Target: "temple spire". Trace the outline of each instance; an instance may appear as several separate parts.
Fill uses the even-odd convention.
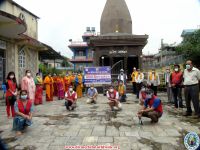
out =
[[[125,1],[126,0],[107,0],[106,4],[103,11],[101,18],[100,26],[100,30],[101,34],[114,33],[125,33],[132,34],[132,21],[130,13]]]

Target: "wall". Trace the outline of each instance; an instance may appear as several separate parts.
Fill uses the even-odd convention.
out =
[[[27,32],[26,30],[25,34],[31,37],[37,39],[38,37],[38,33],[37,35],[38,29],[38,23],[37,18],[26,11],[21,9],[22,8],[15,6],[17,5],[13,5],[11,2],[5,1],[3,1],[5,2],[0,5],[0,10],[4,11],[17,17],[19,17],[20,13],[22,13],[24,15],[26,24],[27,24]]]

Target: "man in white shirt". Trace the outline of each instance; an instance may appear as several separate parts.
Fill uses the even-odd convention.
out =
[[[140,70],[139,68],[137,71],[138,72],[135,77],[136,85],[137,93],[137,97],[139,100],[139,93],[141,89],[144,78],[144,75]]]
[[[168,102],[170,103],[174,103],[172,92],[172,90],[170,82],[170,78],[171,74],[169,66],[168,68],[167,66],[166,71],[164,74],[165,83],[167,90]]]
[[[123,68],[122,70],[121,68],[120,73],[118,76],[118,83],[121,81],[123,81],[124,85],[126,85],[127,75],[125,74]]]
[[[185,87],[185,97],[187,110],[185,116],[191,116],[192,114],[191,103],[191,99],[195,110],[195,118],[200,118],[200,114],[199,97],[199,86],[200,76],[200,72],[197,68],[193,67],[192,61],[190,60],[189,59],[186,63],[186,68],[183,75],[184,81],[183,83]]]

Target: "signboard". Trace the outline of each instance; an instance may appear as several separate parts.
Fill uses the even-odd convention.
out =
[[[85,67],[84,70],[85,76],[84,74],[85,84],[87,85],[94,84],[99,85],[103,85],[101,84],[107,85],[111,84],[111,70],[110,66],[106,66],[108,67]]]
[[[110,53],[108,54],[127,54],[127,50],[112,50],[108,52]]]
[[[0,49],[1,49],[5,50],[6,48],[6,42],[1,40],[0,41]]]

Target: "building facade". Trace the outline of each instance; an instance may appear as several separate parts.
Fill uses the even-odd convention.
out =
[[[93,56],[94,52],[91,47],[88,46],[88,42],[90,39],[92,37],[96,35],[94,27],[90,28],[91,27],[87,27],[86,31],[82,36],[83,41],[71,41],[71,43],[68,47],[70,48],[73,53],[73,58],[69,61],[74,64],[74,70],[79,71],[83,71],[84,67],[88,67],[93,66]]]
[[[38,17],[26,9],[11,0],[4,0],[0,6],[0,25],[1,23],[0,32],[0,67],[2,71],[0,73],[0,85],[5,80],[5,76],[11,71],[14,71],[19,82],[24,75],[27,69],[30,69],[34,76],[38,72],[39,68],[39,59],[38,52],[41,51],[48,50],[42,43],[38,41],[38,21],[39,17]]]

